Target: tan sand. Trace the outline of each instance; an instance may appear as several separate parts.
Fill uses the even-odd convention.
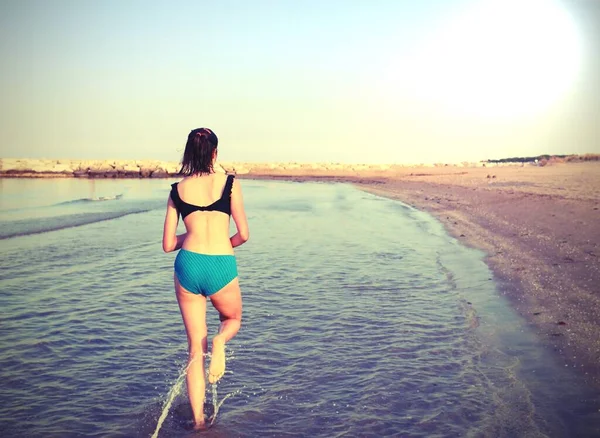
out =
[[[368,192],[399,200],[435,215],[453,235],[468,245],[484,250],[487,254],[487,261],[499,283],[499,291],[508,297],[517,311],[528,321],[546,345],[558,352],[565,365],[578,368],[594,384],[600,386],[600,162],[561,164],[543,167],[493,167],[469,169],[439,168],[415,171],[381,182],[356,184]]]

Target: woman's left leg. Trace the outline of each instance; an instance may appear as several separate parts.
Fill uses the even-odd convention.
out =
[[[193,294],[182,287],[175,275],[175,289],[178,302],[187,334],[189,350],[189,358],[187,372],[187,386],[194,419],[195,427],[200,428],[204,427],[205,420],[204,419],[205,379],[204,356],[207,351],[206,301],[206,297],[199,294]]]
[[[239,282],[237,277],[216,293],[210,296],[212,304],[219,313],[221,322],[218,334],[214,336],[212,344],[211,359],[209,369],[209,382],[213,384],[220,380],[225,371],[225,344],[236,335],[240,328],[242,315],[242,300]]]

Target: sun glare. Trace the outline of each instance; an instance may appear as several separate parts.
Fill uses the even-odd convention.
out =
[[[553,0],[482,0],[472,4],[470,8],[449,22],[420,46],[409,63],[408,86],[415,98],[428,101],[440,109],[463,115],[510,118],[532,115],[546,108],[563,95],[575,81],[580,67],[581,46],[577,30],[567,11]]]

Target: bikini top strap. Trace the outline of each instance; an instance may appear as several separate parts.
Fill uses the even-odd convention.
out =
[[[178,182],[171,184],[172,190],[171,188],[170,196],[174,203],[177,209],[181,200],[180,200],[177,187],[178,187]]]
[[[233,175],[229,175],[228,174],[226,183],[223,191],[222,198],[228,198],[231,196],[233,181],[235,176]]]

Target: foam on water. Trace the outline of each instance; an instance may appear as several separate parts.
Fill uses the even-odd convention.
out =
[[[0,228],[0,240],[5,239],[33,234],[37,234],[101,222],[116,219],[133,214],[145,213],[153,210],[159,208],[159,203],[151,203],[147,205],[133,206],[118,211],[98,212],[90,212],[58,215],[54,216],[41,216],[38,212],[38,216],[34,219],[26,219],[7,221],[0,221],[2,228]]]
[[[92,202],[99,202],[114,201],[122,199],[124,195],[122,194],[103,196],[90,197],[75,199],[73,200],[60,202],[54,205],[60,206],[61,205],[69,205]]]
[[[132,214],[146,213],[158,209],[164,208],[164,199],[138,198],[134,196],[127,196],[123,193],[118,194],[98,194],[87,197],[62,200],[64,194],[57,199],[50,195],[38,199],[32,200],[24,196],[19,204],[18,198],[11,203],[0,199],[2,207],[0,210],[0,240],[9,238],[43,233],[105,221],[113,220]],[[1,188],[9,183],[4,182],[0,187]],[[109,190],[100,190],[100,192],[111,192]]]

